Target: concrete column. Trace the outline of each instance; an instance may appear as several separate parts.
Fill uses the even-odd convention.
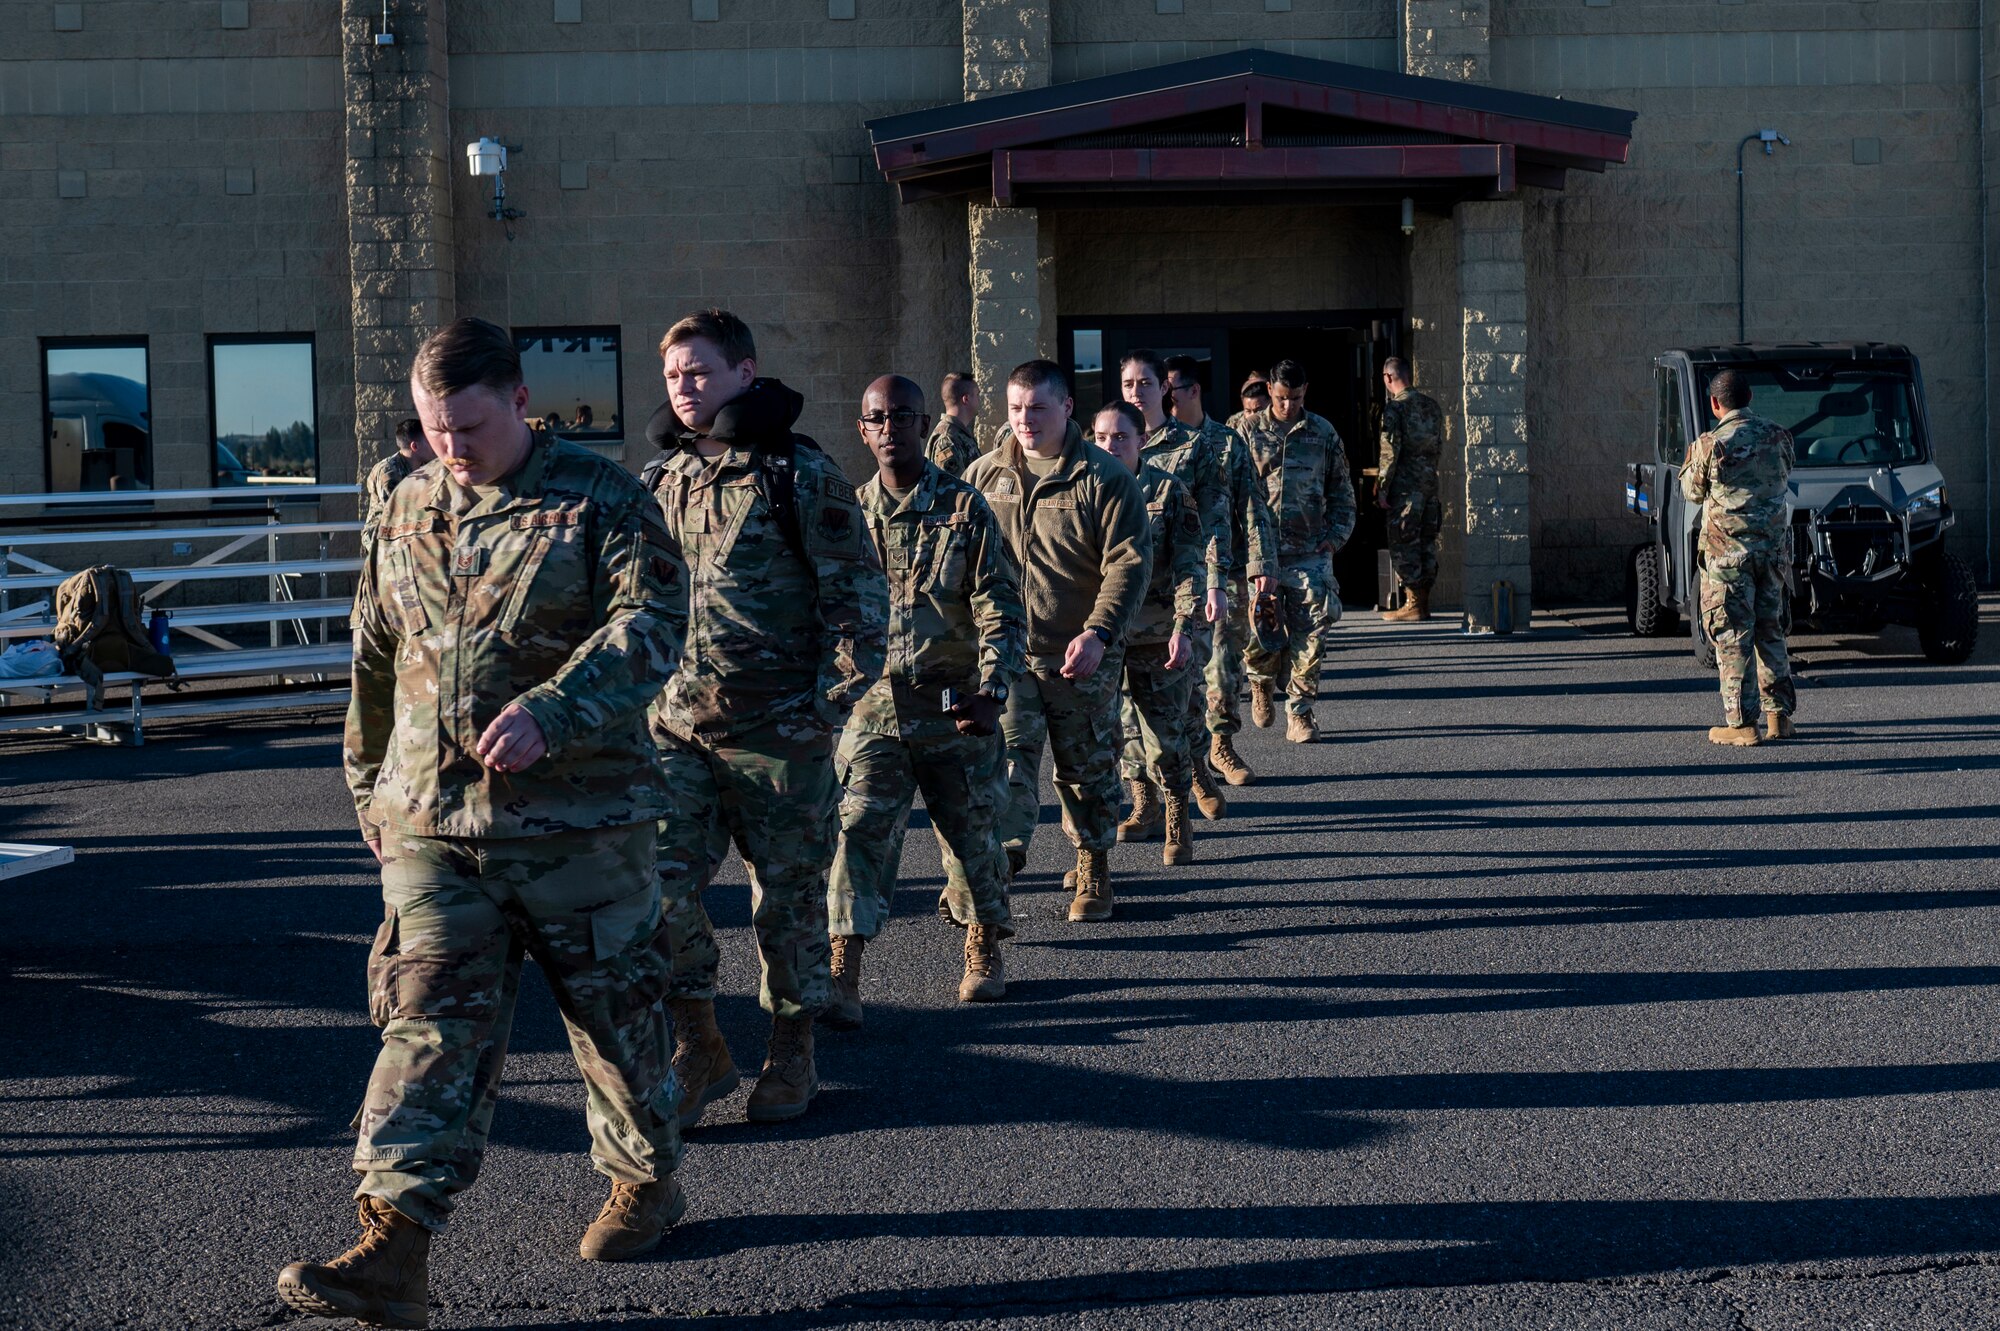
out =
[[[1404,69],[1409,74],[1483,84],[1490,79],[1491,0],[1403,0],[1404,42]]]
[[[1020,362],[1053,354],[1053,292],[1045,292],[1038,216],[1035,208],[1003,208],[974,203],[968,210],[971,305],[971,368],[982,390],[981,435],[986,439],[1005,420],[1004,378]],[[964,91],[969,100],[1048,85],[1051,71],[1051,12],[1049,0],[964,0]]]
[[[455,317],[450,175],[456,151],[449,141],[445,0],[401,0],[390,10],[395,46],[374,46],[382,11],[376,0],[341,0],[346,133],[346,172],[354,361],[355,434],[359,453],[357,476],[393,447],[393,422],[408,411],[407,373],[417,346],[430,331]]]
[[[1464,606],[1471,631],[1493,629],[1493,583],[1504,581],[1513,586],[1513,626],[1527,628],[1532,608],[1532,578],[1529,545],[1530,472],[1525,387],[1528,342],[1526,272],[1523,251],[1523,205],[1517,200],[1460,204],[1454,214],[1458,243],[1463,343],[1462,360],[1465,462]]]

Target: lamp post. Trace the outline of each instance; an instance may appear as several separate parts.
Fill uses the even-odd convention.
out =
[[[1761,142],[1766,157],[1773,156],[1775,144],[1781,143],[1790,147],[1790,139],[1774,129],[1766,128],[1746,136],[1738,145],[1736,169],[1737,191],[1737,263],[1739,320],[1738,341],[1747,341],[1745,278],[1745,205],[1744,148],[1753,142]]]

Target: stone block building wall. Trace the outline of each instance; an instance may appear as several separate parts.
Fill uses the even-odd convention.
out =
[[[1423,212],[1410,240],[1337,209],[975,210],[957,199],[903,205],[872,169],[866,117],[1254,46],[1619,105],[1639,112],[1631,164],[1519,197],[1527,319],[1521,426],[1533,446],[1526,511],[1535,588],[1543,604],[1618,594],[1622,557],[1639,530],[1622,511],[1622,467],[1652,446],[1652,356],[1664,346],[1735,337],[1735,142],[1766,125],[1793,139],[1772,156],[1748,153],[1748,333],[1908,341],[1924,359],[1933,427],[1961,521],[1953,540],[1988,580],[1991,375],[2000,369],[1986,274],[2000,248],[1984,120],[2000,33],[1973,0],[1835,0],[1816,6],[1684,5],[1637,0],[1033,0],[427,0],[392,15],[443,14],[431,120],[395,122],[416,137],[371,158],[349,131],[363,0],[336,7],[314,0],[88,0],[79,31],[60,30],[47,0],[0,0],[0,190],[12,205],[0,218],[0,490],[42,487],[41,337],[136,335],[150,339],[156,481],[200,485],[208,476],[207,338],[230,333],[314,334],[323,478],[344,479],[379,450],[415,331],[455,311],[520,325],[619,325],[628,439],[661,397],[655,343],[670,319],[700,304],[736,307],[760,330],[764,368],[808,393],[805,427],[858,467],[851,408],[868,376],[893,367],[926,383],[974,359],[974,326],[1011,333],[983,351],[991,418],[1001,372],[1027,349],[1052,353],[1058,314],[1401,306],[1419,381],[1451,414],[1444,493],[1463,505],[1467,375],[1487,366],[1464,341],[1465,227]],[[462,145],[484,134],[521,146],[506,176],[515,237],[484,215],[491,185],[466,176]],[[1439,600],[1453,600],[1469,515],[1452,510]],[[357,383],[368,415],[359,442],[353,424]]]
[[[143,336],[148,342],[155,485],[208,486],[212,479],[207,338],[214,333],[314,333],[321,476],[351,480],[354,468],[340,72],[335,14],[308,0],[259,0],[247,28],[227,28],[215,0],[105,1],[82,6],[81,30],[57,30],[53,5],[0,2],[0,197],[8,201],[0,213],[0,492],[37,492],[45,487],[42,338]]]
[[[699,6],[584,3],[582,23],[552,23],[548,0],[478,5],[476,21],[452,24],[453,144],[488,136],[519,146],[506,175],[507,202],[527,213],[511,230],[487,216],[492,186],[454,165],[459,310],[513,326],[618,325],[628,466],[645,461],[644,421],[664,399],[657,343],[673,320],[698,307],[723,306],[746,318],[758,338],[760,372],[782,379],[808,398],[800,429],[826,445],[851,473],[867,465],[853,422],[865,383],[890,369],[912,374],[932,392],[946,370],[964,366],[966,326],[963,205],[959,205],[955,255],[947,205],[904,209],[870,164],[864,120],[959,97],[960,7],[956,0],[857,5],[854,20],[830,19],[826,0],[720,0],[716,22],[693,19]]]
[[[1991,580],[1986,551],[1988,403],[1977,59],[1979,7],[1968,0],[1781,6],[1567,5],[1534,0],[1497,0],[1494,11],[1494,82],[1517,89],[1620,105],[1639,113],[1630,163],[1594,177],[1575,173],[1563,194],[1524,191],[1531,292],[1529,410],[1537,450],[1531,506],[1536,579],[1547,600],[1601,599],[1618,594],[1626,552],[1644,531],[1623,509],[1623,464],[1652,456],[1654,354],[1667,347],[1737,339],[1735,147],[1742,138],[1768,126],[1792,139],[1767,158],[1754,143],[1746,152],[1747,335],[1753,339],[1867,339],[1907,343],[1923,360],[1934,440],[1960,519],[1950,543]]]

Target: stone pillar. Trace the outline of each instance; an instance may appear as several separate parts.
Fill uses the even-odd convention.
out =
[[[1491,0],[1403,0],[1403,64],[1408,74],[1484,84],[1490,77]]]
[[[1044,299],[1038,215],[1034,208],[989,206],[975,203],[968,210],[971,293],[971,368],[982,390],[981,435],[987,439],[1005,418],[1004,378],[1016,364],[1054,353],[1053,337],[1043,333],[1054,325],[1053,301]],[[964,90],[968,100],[1046,86],[1051,77],[1051,12],[1049,0],[963,0]]]
[[[408,372],[415,350],[428,333],[454,317],[454,265],[452,245],[450,171],[456,154],[449,140],[445,0],[400,0],[389,12],[395,46],[374,46],[382,11],[376,0],[341,0],[346,138],[346,172],[354,359],[355,434],[359,453],[357,477],[393,447],[393,422],[408,412]]]
[[[1523,205],[1517,200],[1460,203],[1455,211],[1463,326],[1462,356],[1465,469],[1464,607],[1469,631],[1493,629],[1493,583],[1504,581],[1513,586],[1513,627],[1528,628],[1532,606],[1532,579],[1529,546],[1529,460],[1526,409],[1527,295],[1523,240]]]

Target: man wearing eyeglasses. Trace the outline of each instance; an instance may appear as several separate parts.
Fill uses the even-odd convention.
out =
[[[1430,617],[1430,594],[1438,573],[1437,544],[1443,522],[1437,474],[1444,432],[1444,414],[1437,400],[1412,388],[1408,363],[1398,356],[1385,360],[1382,375],[1386,396],[1381,416],[1377,503],[1387,514],[1387,534],[1391,562],[1408,595],[1403,605],[1382,615],[1385,621],[1401,623],[1427,621]]]
[[[1175,419],[1166,389],[1168,374],[1163,357],[1144,349],[1127,352],[1120,362],[1121,398],[1141,413],[1145,430],[1139,463],[1179,480],[1193,503],[1200,526],[1204,568],[1197,615],[1210,624],[1227,613],[1227,554],[1230,538],[1228,484],[1219,449],[1207,436]],[[1122,707],[1125,742],[1121,765],[1131,796],[1131,814],[1117,829],[1120,841],[1150,840],[1162,835],[1166,809],[1146,755],[1140,718],[1129,697]],[[1189,752],[1181,757],[1201,771],[1205,816],[1219,816],[1224,807],[1207,773],[1204,754]],[[1176,738],[1188,743],[1199,728],[1181,730]],[[1196,671],[1205,664],[1205,657],[1194,661]]]
[[[1332,555],[1345,544],[1357,522],[1356,502],[1344,444],[1330,423],[1306,409],[1308,379],[1298,363],[1285,359],[1271,370],[1269,410],[1246,415],[1241,433],[1267,488],[1267,495],[1278,524],[1280,617],[1286,644],[1273,652],[1252,644],[1245,657],[1252,685],[1253,722],[1263,728],[1273,724],[1275,697],[1281,692],[1287,702],[1286,740],[1310,743],[1318,737],[1312,708],[1317,696],[1325,636],[1340,617],[1339,589],[1332,570]]]
[[[1233,735],[1242,727],[1238,700],[1244,685],[1243,655],[1249,636],[1250,591],[1260,596],[1276,594],[1277,546],[1274,519],[1249,454],[1236,431],[1205,415],[1199,365],[1191,356],[1167,358],[1167,385],[1176,420],[1207,437],[1221,458],[1228,488],[1229,542],[1222,561],[1230,594],[1224,615],[1209,617],[1208,631],[1195,633],[1197,665],[1205,674],[1205,689],[1197,690],[1190,704],[1196,709],[1189,735],[1200,736],[1204,720],[1211,736],[1205,763],[1198,752],[1195,761],[1195,789],[1198,807],[1211,819],[1223,816],[1227,806],[1210,779],[1208,763],[1232,786],[1250,785],[1255,775],[1234,749]]]
[[[858,430],[879,469],[858,491],[863,520],[887,574],[890,602],[887,666],[850,716],[839,754],[844,783],[839,839],[829,880],[828,913],[832,960],[832,1002],[819,1019],[835,1029],[857,1029],[864,1018],[859,986],[863,953],[889,916],[910,807],[920,791],[947,864],[949,910],[966,932],[960,1002],[991,1001],[1006,994],[1000,940],[1011,935],[1004,862],[996,832],[1002,750],[1000,720],[1011,682],[1023,671],[1025,620],[1018,582],[992,511],[975,489],[926,458],[924,396],[918,385],[902,376],[881,376],[863,396]]]

